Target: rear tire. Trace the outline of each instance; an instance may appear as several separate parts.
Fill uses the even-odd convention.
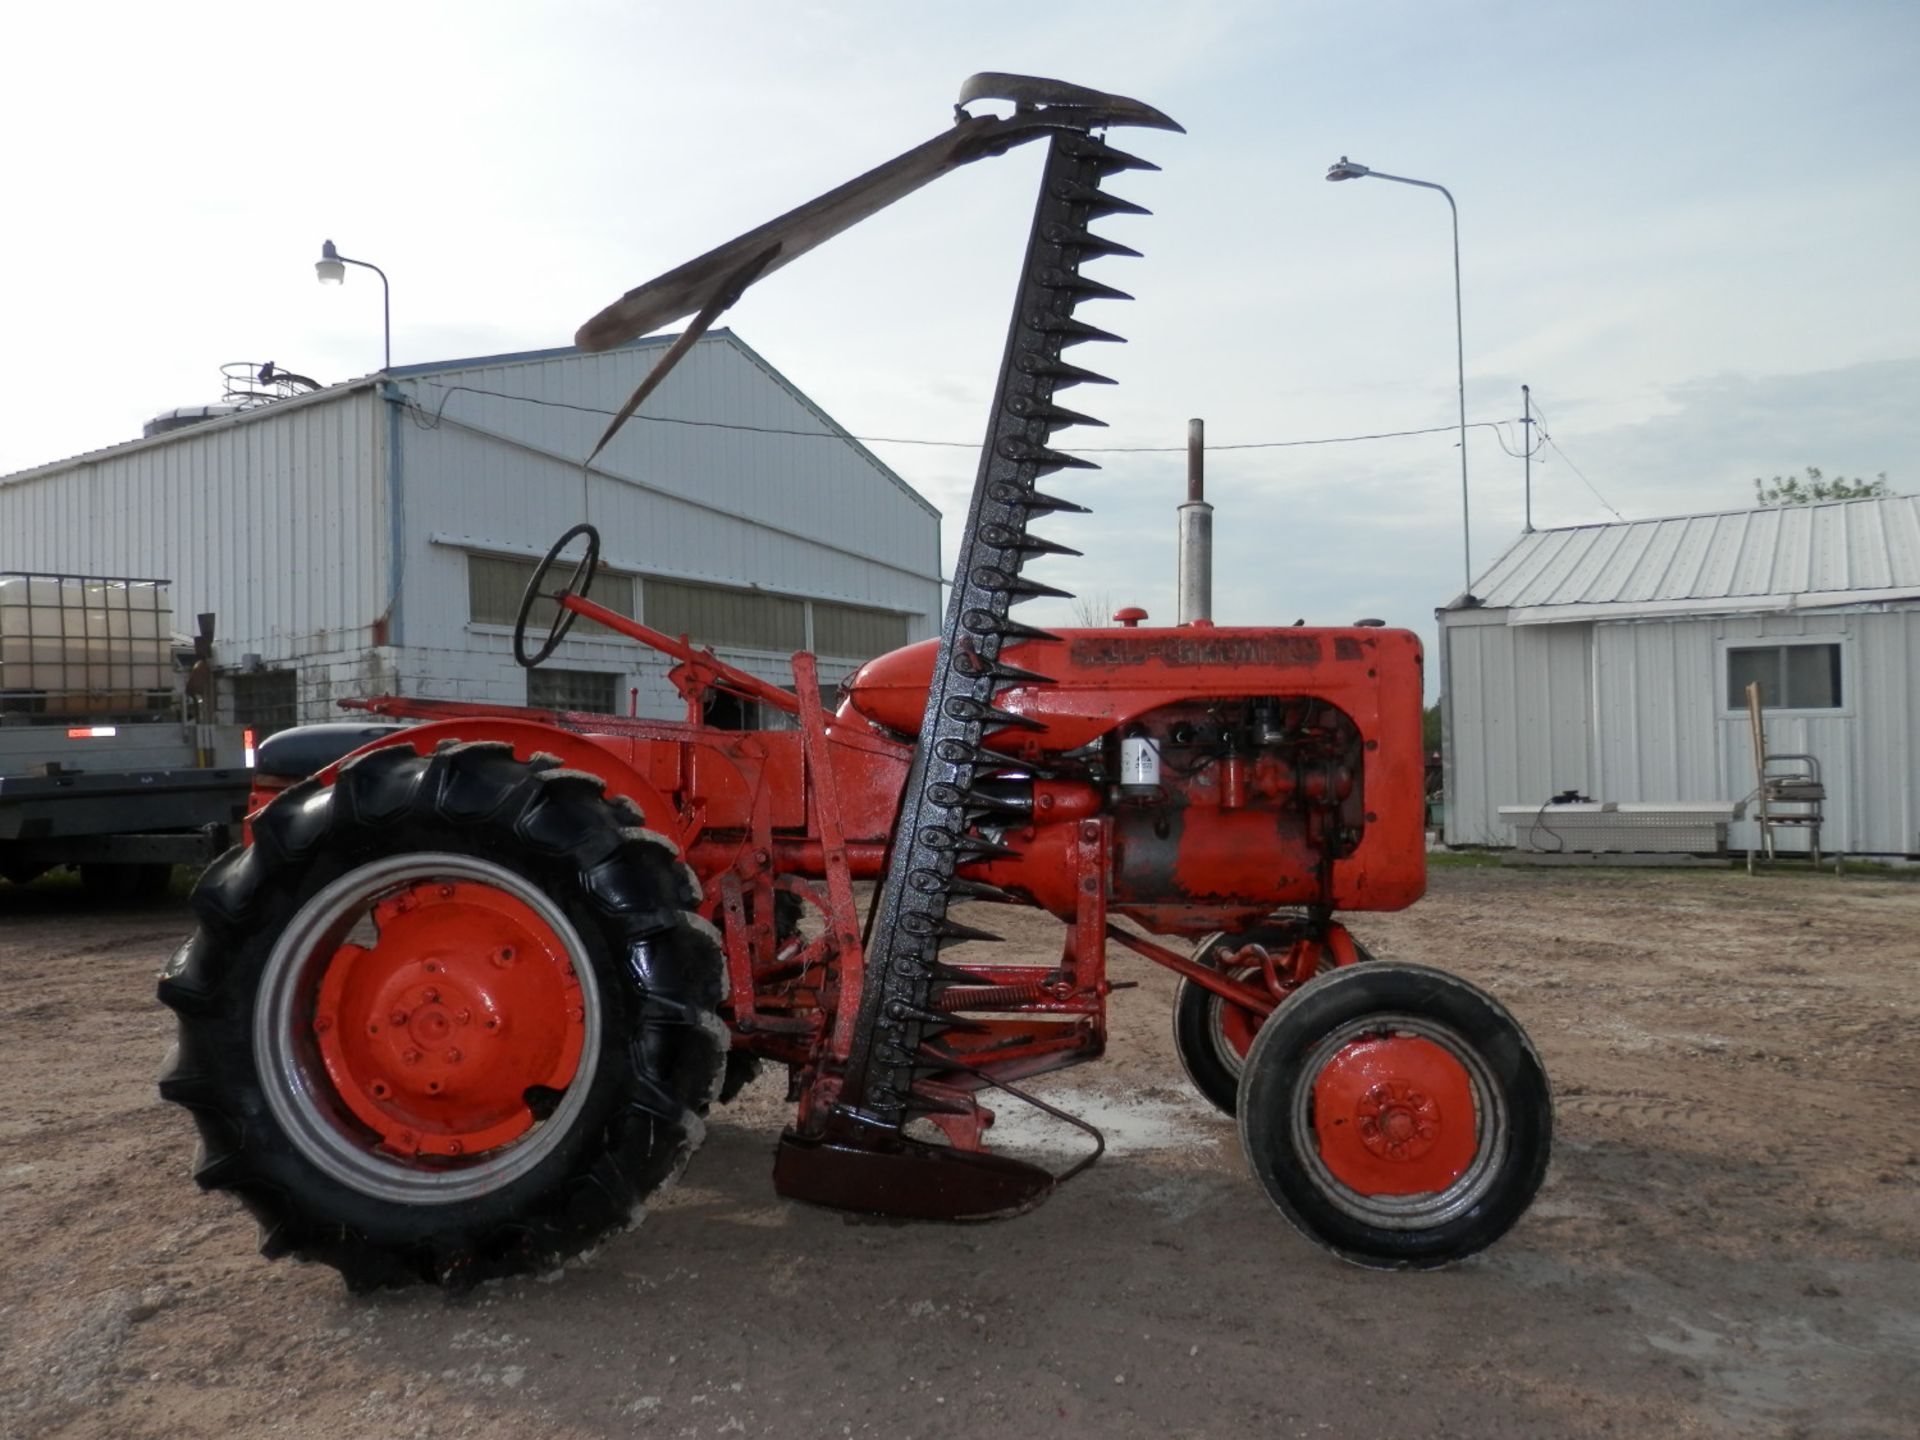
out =
[[[1239,1096],[1239,1128],[1247,1162],[1275,1205],[1300,1232],[1354,1264],[1381,1269],[1435,1269],[1474,1253],[1503,1236],[1528,1208],[1544,1177],[1552,1144],[1552,1101],[1545,1070],[1523,1029],[1497,1001],[1463,980],[1425,966],[1377,963],[1342,968],[1309,981],[1260,1031],[1247,1058]]]
[[[506,744],[451,744],[426,757],[398,744],[345,765],[331,787],[310,779],[287,791],[253,821],[253,845],[230,851],[209,869],[192,896],[200,927],[163,972],[159,995],[178,1015],[179,1041],[160,1093],[192,1111],[202,1139],[196,1181],[237,1195],[261,1224],[263,1252],[332,1264],[354,1290],[427,1281],[458,1289],[495,1276],[545,1269],[639,1219],[642,1204],[676,1175],[704,1134],[699,1113],[718,1089],[727,1037],[715,1014],[726,978],[719,950],[689,916],[696,889],[669,845],[639,827],[632,806],[606,800],[599,780],[544,759],[517,761]]]

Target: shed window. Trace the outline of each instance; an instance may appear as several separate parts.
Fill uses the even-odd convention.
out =
[[[805,603],[800,600],[742,588],[691,584],[648,577],[644,582],[645,622],[653,628],[671,635],[685,635],[705,645],[790,653],[805,645]]]
[[[821,655],[864,660],[906,645],[910,638],[910,617],[897,612],[825,602],[814,602],[814,650]]]
[[[514,625],[523,595],[537,568],[536,562],[490,555],[468,554],[469,619],[473,624]],[[622,615],[633,616],[633,577],[602,570],[593,579],[588,598]],[[555,607],[550,600],[537,601],[528,620],[530,632],[543,636],[554,619]],[[594,622],[583,618],[577,621],[572,635],[612,633]],[[548,589],[558,589],[572,571],[563,564],[549,577]]]
[[[1842,647],[1839,643],[1821,642],[1727,647],[1728,710],[1745,710],[1748,684],[1758,683],[1764,709],[1833,710],[1843,708]]]
[[[295,725],[298,720],[298,684],[296,671],[292,669],[273,669],[249,672],[227,672],[219,678],[230,690],[234,723],[254,729],[257,740]]]
[[[527,671],[527,697],[529,706],[544,709],[611,714],[618,712],[618,676],[612,673],[591,672],[537,667]]]

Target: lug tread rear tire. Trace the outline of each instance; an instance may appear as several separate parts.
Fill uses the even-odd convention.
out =
[[[670,847],[633,830],[631,807],[615,807],[592,776],[517,760],[505,744],[466,743],[419,755],[404,743],[374,751],[343,767],[332,787],[310,780],[290,789],[254,821],[254,844],[229,852],[208,869],[192,899],[200,929],[168,962],[158,995],[178,1016],[179,1038],[160,1093],[191,1111],[202,1142],[194,1177],[203,1187],[234,1193],[261,1224],[262,1252],[333,1265],[354,1291],[426,1281],[457,1289],[493,1277],[548,1268],[636,1220],[641,1204],[675,1178],[705,1133],[700,1114],[719,1089],[725,1062],[724,1035],[715,1014],[724,986],[724,959],[685,909],[697,886]],[[532,1169],[473,1199],[410,1205],[368,1196],[313,1164],[273,1118],[252,1039],[256,993],[276,937],[319,890],[365,863],[416,850],[474,855],[516,872],[558,904],[580,936],[601,1000],[600,1050],[583,1107],[569,1132]]]

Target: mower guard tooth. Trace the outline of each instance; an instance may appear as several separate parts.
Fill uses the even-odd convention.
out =
[[[1079,251],[1084,259],[1114,256],[1141,258],[1140,252],[1122,243],[1093,233],[1080,226],[1060,225],[1051,229],[1048,238],[1062,247]]]
[[[1086,205],[1090,219],[1110,214],[1151,215],[1151,210],[1138,204],[1107,193],[1095,186],[1081,185],[1067,185],[1060,198],[1074,204]]]
[[[1021,356],[1017,364],[1023,373],[1050,380],[1055,390],[1079,384],[1113,385],[1119,383],[1112,378],[1045,354],[1031,353]]]
[[[1041,327],[1047,334],[1057,337],[1062,347],[1086,343],[1127,343],[1124,337],[1070,316],[1048,316]]]
[[[1108,175],[1130,170],[1149,172],[1159,172],[1162,167],[1155,163],[1121,150],[1102,139],[1089,137],[1081,143],[1081,156],[1094,162],[1099,169],[1103,178]]]

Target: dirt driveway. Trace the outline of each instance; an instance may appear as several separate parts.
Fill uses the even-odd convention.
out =
[[[152,1088],[171,1031],[151,979],[188,924],[184,906],[103,917],[61,894],[0,889],[0,1434],[27,1437],[321,1437],[888,1436],[1912,1436],[1920,1394],[1920,884],[1865,878],[1442,869],[1420,907],[1355,927],[1381,955],[1448,966],[1496,991],[1532,1031],[1557,1086],[1559,1143],[1547,1186],[1531,1215],[1495,1250],[1445,1273],[1389,1276],[1346,1268],[1295,1236],[1246,1176],[1231,1126],[1191,1094],[1168,1042],[1169,979],[1120,955],[1112,1056],[1044,1091],[1108,1131],[1109,1157],[1032,1216],[977,1228],[856,1224],[777,1200],[767,1173],[783,1110],[779,1080],[764,1079],[715,1123],[684,1183],[640,1227],[563,1274],[493,1285],[456,1300],[427,1291],[356,1300],[326,1270],[260,1261],[239,1207],[190,1185],[191,1125]],[[1007,1140],[1076,1153],[1079,1136],[1002,1111]],[[1019,918],[1020,942],[1050,948],[1050,921]]]

